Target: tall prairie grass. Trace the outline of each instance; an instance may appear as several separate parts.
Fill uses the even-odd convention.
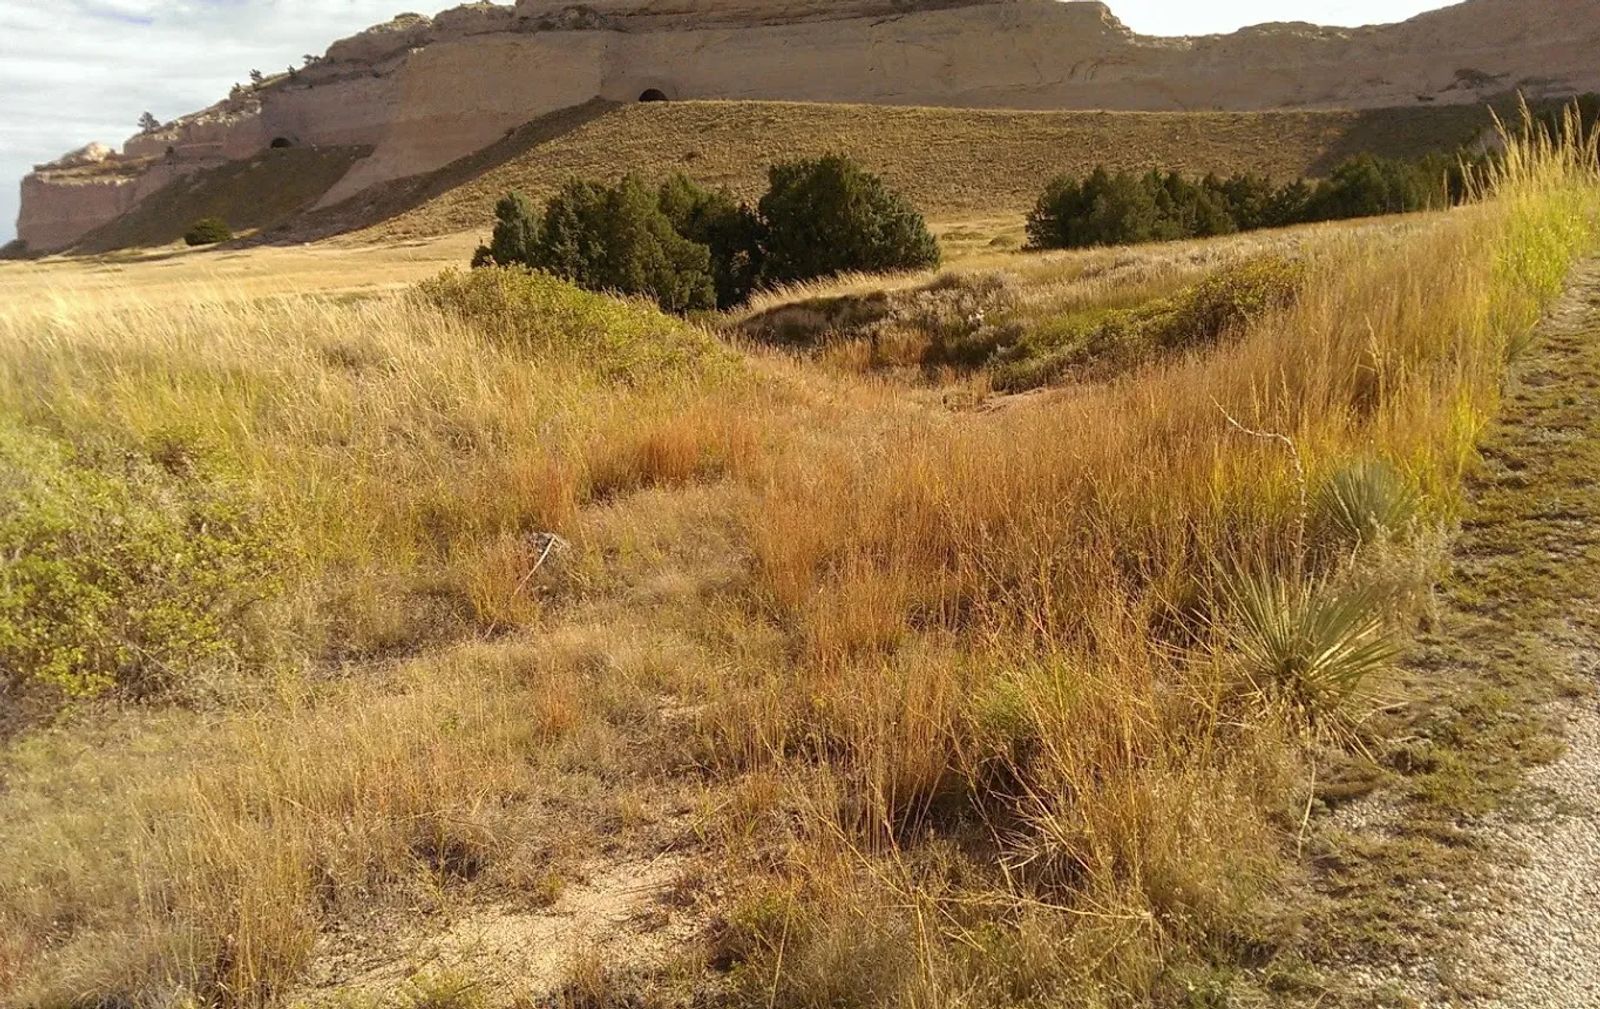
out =
[[[686,480],[722,465],[745,436],[735,421],[717,421],[699,386],[734,367],[706,334],[641,307],[578,295],[564,285],[523,277],[522,289],[445,278],[418,296],[351,303],[316,297],[267,299],[202,288],[187,305],[145,304],[125,296],[100,299],[49,290],[10,309],[0,320],[1,423],[28,427],[81,453],[88,447],[162,458],[181,457],[251,487],[265,508],[295,516],[287,531],[302,583],[288,594],[304,619],[279,614],[275,627],[305,640],[284,643],[292,651],[380,654],[415,648],[437,624],[436,640],[494,624],[495,597],[510,593],[524,573],[503,571],[506,540],[527,541],[538,533],[572,534],[579,503],[623,483]],[[536,313],[538,325],[519,326],[518,312]]]
[[[1396,587],[1367,569],[1368,530],[1382,527],[1387,551],[1428,551],[1451,521],[1481,428],[1495,413],[1503,369],[1600,225],[1594,149],[1515,137],[1473,206],[1387,226],[1317,229],[1292,239],[1306,274],[1300,295],[1199,348],[1008,410],[956,413],[873,377],[840,376],[785,357],[725,350],[710,335],[644,308],[505,277],[444,280],[415,295],[350,303],[314,297],[240,299],[204,290],[176,308],[46,293],[0,312],[0,422],[68,447],[195,459],[284,515],[294,573],[251,625],[273,643],[208,703],[118,711],[114,690],[10,741],[0,770],[0,994],[16,1005],[275,1005],[289,997],[331,924],[357,930],[373,908],[516,898],[537,852],[618,819],[601,811],[637,789],[698,792],[695,856],[714,879],[700,982],[737,1004],[863,1006],[1184,1005],[1239,965],[1294,948],[1293,915],[1283,909],[1316,760],[1359,740],[1367,686],[1381,686],[1386,648],[1407,633],[1435,557],[1403,566],[1420,584]],[[1077,297],[1072,260],[1018,261],[1015,284],[1043,300]],[[1130,282],[1156,297],[1193,267],[1165,250]],[[1330,691],[1328,674],[1326,640],[1350,650]],[[551,532],[571,547],[549,563]]]
[[[766,676],[750,688],[759,699],[720,726],[735,754],[750,752],[754,733],[778,760],[817,753],[843,799],[818,814],[820,832],[851,839],[852,848],[896,859],[930,826],[965,816],[987,825],[999,865],[973,869],[989,899],[1009,899],[1008,925],[1081,934],[1081,919],[1120,921],[1117,951],[1089,970],[1054,973],[1047,997],[1085,1004],[1143,1004],[1175,997],[1170,968],[1232,927],[1249,929],[1239,901],[1261,896],[1284,866],[1277,846],[1323,726],[1349,716],[1413,613],[1394,614],[1329,525],[1310,514],[1335,476],[1366,459],[1383,459],[1415,493],[1421,522],[1449,524],[1482,427],[1495,413],[1505,363],[1575,260],[1593,247],[1597,218],[1594,144],[1508,136],[1508,158],[1482,180],[1483,201],[1414,229],[1326,233],[1301,249],[1307,277],[1298,299],[1253,321],[1224,344],[981,423],[909,424],[874,441],[777,453],[748,517],[762,592],[804,658],[787,678]],[[940,975],[970,938],[970,919],[919,883],[906,901],[835,885],[839,866],[797,870],[822,894],[798,903],[830,933],[851,913],[868,929],[916,911],[923,958],[858,1002],[991,1004],[983,988],[1008,969],[992,962],[953,978]],[[782,969],[802,972],[806,949],[789,942]],[[838,940],[817,935],[817,957],[834,957]],[[941,641],[934,657],[907,646]],[[1282,587],[1242,594],[1239,584]]]

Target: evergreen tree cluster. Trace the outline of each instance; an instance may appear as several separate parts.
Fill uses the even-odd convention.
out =
[[[1175,172],[1113,173],[1101,166],[1082,179],[1062,175],[1049,183],[1027,219],[1029,242],[1037,248],[1074,248],[1206,237],[1319,221],[1329,221],[1445,207],[1463,199],[1466,181],[1459,159],[1437,156],[1411,161],[1362,154],[1340,163],[1327,178],[1312,184],[1300,179],[1279,186],[1262,176],[1250,174],[1192,179]]]
[[[472,265],[521,265],[554,274],[588,289],[652,297],[666,311],[680,312],[738,305],[760,287],[821,277],[854,270],[875,271],[932,267],[939,263],[939,248],[920,213],[901,195],[847,157],[834,155],[774,165],[770,170],[768,190],[753,209],[725,191],[711,191],[680,174],[653,188],[632,175],[613,185],[577,180],[567,183],[542,209],[520,193],[507,194],[496,207],[496,223],[490,244],[479,248]]]

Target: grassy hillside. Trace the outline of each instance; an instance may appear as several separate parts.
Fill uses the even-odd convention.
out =
[[[366,152],[358,148],[292,148],[267,150],[250,159],[230,163],[186,176],[157,191],[127,214],[91,232],[76,245],[76,252],[95,253],[127,248],[158,246],[178,241],[193,222],[209,216],[225,219],[236,233],[271,229],[287,222],[310,207]]]
[[[1101,162],[1113,167],[1183,169],[1194,173],[1252,171],[1280,178],[1320,174],[1343,157],[1363,150],[1398,157],[1452,149],[1489,126],[1487,113],[1478,107],[1243,113],[1036,112],[759,102],[680,102],[613,107],[590,106],[538,122],[494,148],[429,178],[405,183],[386,196],[370,193],[364,207],[346,208],[348,222],[396,215],[373,230],[374,237],[419,237],[483,227],[498,196],[513,188],[541,197],[571,177],[614,177],[630,170],[654,178],[677,170],[750,197],[761,192],[766,166],[781,159],[838,151],[851,153],[903,190],[930,216],[944,220],[1021,212],[1030,206],[1048,178],[1065,171],[1082,172]]]
[[[1385,1005],[1344,994],[1348,917],[1306,897],[1305,878],[1351,864],[1316,838],[1326,811],[1387,746],[1384,717],[1414,689],[1391,662],[1420,621],[1504,374],[1569,269],[1600,238],[1600,184],[1587,156],[1514,157],[1496,199],[1450,213],[1136,249],[1003,257],[893,284],[919,289],[902,320],[817,360],[761,347],[538,275],[484,269],[357,298],[173,282],[164,262],[121,263],[118,284],[78,285],[70,262],[0,276],[0,948],[0,1004],[22,1007],[476,1009],[538,1005],[798,1009]],[[971,337],[996,306],[1041,355],[1071,355],[1048,396],[988,398],[984,374],[934,374],[935,387],[884,380],[871,356]],[[1262,302],[1238,265],[1292,260],[1291,297]],[[1449,769],[1414,731],[1396,743],[1396,773]],[[1078,325],[1160,302],[1161,334]],[[863,304],[882,278],[850,279]]]
[[[77,248],[92,253],[178,241],[190,223],[207,215],[225,218],[237,232],[259,231],[261,240],[303,241],[368,229],[358,240],[431,237],[482,228],[497,197],[513,187],[542,197],[571,177],[612,178],[630,170],[654,178],[678,171],[751,197],[760,192],[767,165],[784,158],[836,151],[850,152],[904,190],[939,224],[1021,214],[1049,178],[1064,171],[1081,172],[1099,163],[1128,168],[1163,167],[1200,173],[1250,170],[1281,178],[1320,174],[1343,157],[1361,151],[1403,156],[1453,149],[1489,125],[1484,110],[1474,107],[1249,113],[1036,112],[759,102],[681,102],[620,106],[598,101],[537,118],[497,143],[432,173],[378,186],[331,209],[309,210],[364,152],[353,149],[286,149],[198,173],[159,191],[129,214],[89,234]]]

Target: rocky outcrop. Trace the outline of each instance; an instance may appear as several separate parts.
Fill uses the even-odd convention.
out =
[[[322,200],[328,206],[381,183],[426,172],[490,145],[530,119],[592,99],[756,99],[977,107],[1145,110],[1371,107],[1476,101],[1517,88],[1537,96],[1600,89],[1600,0],[1473,0],[1396,25],[1347,30],[1296,24],[1267,25],[1224,36],[1161,39],[1134,34],[1102,3],[1053,0],[842,0],[832,3],[779,0],[518,0],[513,6],[477,2],[428,18],[411,14],[334,44],[320,62],[127,144],[123,156],[148,159],[170,173],[192,165],[245,157],[271,144],[359,146],[373,148]],[[85,186],[58,169],[43,169],[26,183],[19,233],[32,249],[62,249],[149,187]]]
[[[22,181],[21,210],[17,224],[18,239],[31,253],[48,252],[67,248],[94,229],[129,212],[144,199],[181,177],[206,165],[201,162],[180,163],[121,156],[98,144],[39,167]]]
[[[73,151],[47,164],[35,166],[36,172],[73,169],[103,164],[115,157],[116,153],[113,149],[103,144],[95,142]]]

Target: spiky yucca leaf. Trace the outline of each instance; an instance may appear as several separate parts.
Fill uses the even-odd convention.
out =
[[[1372,588],[1336,589],[1323,582],[1308,582],[1272,576],[1246,575],[1231,579],[1226,588],[1233,620],[1229,630],[1230,643],[1240,659],[1251,690],[1264,701],[1288,704],[1312,726],[1322,726],[1338,721],[1369,678],[1393,660],[1397,651],[1384,625],[1382,596]]]
[[[1342,540],[1348,542],[1369,542],[1381,535],[1401,533],[1414,523],[1420,507],[1418,493],[1394,466],[1382,460],[1361,460],[1353,463],[1334,473],[1317,497],[1316,512],[1320,525]]]

